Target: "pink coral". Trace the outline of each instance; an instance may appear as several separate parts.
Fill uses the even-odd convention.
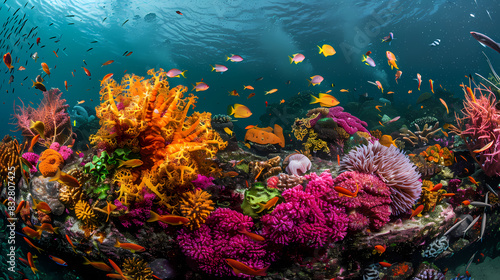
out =
[[[57,142],[55,142],[50,145],[50,149],[52,149],[59,152],[65,161],[73,154],[73,150],[67,146],[62,146]]]
[[[311,128],[313,127],[319,119],[325,118],[331,118],[341,127],[349,134],[352,135],[358,131],[365,132],[369,133],[367,129],[367,123],[354,116],[347,112],[343,112],[344,108],[340,106],[336,106],[338,107],[333,107],[329,108],[329,112],[327,116],[318,115],[318,116],[310,121]]]
[[[29,104],[26,108],[22,102],[22,106],[17,106],[17,110],[18,114],[14,114],[18,128],[24,137],[29,141],[39,133],[35,130],[30,128],[32,120],[34,122],[40,121],[44,123],[44,138],[42,137],[37,141],[48,148],[53,142],[55,142],[64,144],[73,142],[73,134],[69,115],[67,111],[68,106],[65,99],[61,99],[62,92],[57,89],[52,89],[43,93],[44,97],[37,108],[32,108]]]
[[[354,148],[348,154],[342,161],[340,166],[342,171],[357,171],[363,173],[377,175],[391,190],[392,214],[397,215],[407,212],[420,196],[422,189],[422,183],[420,180],[420,174],[416,171],[416,167],[397,147],[393,146],[385,147],[377,141],[376,142]]]
[[[487,176],[500,176],[500,110],[497,109],[498,104],[495,95],[491,90],[484,88],[475,88],[475,95],[478,91],[480,94],[478,98],[473,97],[468,94],[465,95],[464,106],[462,110],[463,118],[456,117],[458,127],[457,131],[465,142],[471,154],[475,150],[479,150],[488,144],[492,143],[491,147],[478,154],[480,157],[474,157],[484,171]],[[483,92],[487,92],[486,96]]]
[[[32,166],[30,169],[30,173],[33,174],[37,172],[37,170],[36,166],[38,161],[40,157],[38,154],[30,152],[27,152],[23,154],[22,157],[32,164]]]

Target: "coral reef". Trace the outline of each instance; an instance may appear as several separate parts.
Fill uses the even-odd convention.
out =
[[[55,150],[51,149],[46,149],[41,155],[39,159],[40,163],[39,164],[39,169],[43,176],[46,177],[54,177],[59,169],[62,168],[63,164],[64,164],[64,160],[61,154]]]
[[[442,130],[439,126],[439,122],[435,122],[434,126],[430,126],[427,124],[424,125],[422,131],[417,123],[414,124],[417,130],[417,131],[413,132],[408,129],[404,127],[400,129],[400,134],[403,140],[409,143],[413,146],[417,146],[421,147],[426,145],[435,138],[435,134]]]
[[[264,204],[275,197],[279,197],[280,193],[278,189],[267,188],[264,184],[260,183],[254,183],[249,189],[245,190],[243,202],[241,206],[244,214],[253,218],[257,218],[261,215],[267,213],[264,211],[259,212]]]
[[[92,208],[87,201],[83,200],[81,200],[76,203],[74,208],[75,210],[76,217],[80,220],[85,224],[91,224],[95,220],[96,216]]]
[[[435,208],[435,207],[440,201],[444,199],[444,196],[441,195],[447,192],[445,191],[447,190],[441,189],[437,191],[431,191],[431,190],[434,186],[433,182],[428,180],[423,180],[422,185],[422,193],[421,193],[419,201],[417,203],[419,206],[420,204],[424,205],[424,210],[423,208],[422,213],[424,213],[430,211]]]
[[[420,176],[415,167],[410,161],[400,150],[393,146],[385,147],[377,141],[368,145],[357,147],[350,151],[342,161],[340,166],[342,171],[356,171],[368,174],[373,174],[379,176],[386,185],[391,188],[392,212],[393,215],[398,215],[409,210],[414,203],[420,196],[422,183],[419,180]]]
[[[351,135],[358,131],[365,132],[369,131],[365,128],[368,124],[366,122],[362,121],[357,118],[346,112],[343,112],[344,108],[340,106],[335,106],[337,107],[332,107],[326,110],[322,110],[318,116],[310,120],[311,127],[314,127],[317,122],[321,119],[326,118],[330,118],[341,127],[350,135]]]
[[[444,275],[440,272],[435,270],[435,269],[430,268],[422,271],[416,276],[411,279],[414,280],[444,280],[446,279]]]
[[[474,156],[475,161],[479,163],[481,167],[487,176],[500,176],[500,111],[497,106],[495,94],[486,88],[476,88],[472,96],[466,93],[462,111],[463,117],[456,117],[457,127],[450,127],[450,130],[455,132],[462,138],[471,154],[476,154],[480,157]],[[491,143],[489,148],[479,153],[474,153],[475,150],[479,150]],[[474,97],[479,91],[479,97]]]
[[[139,257],[135,257],[131,258],[127,258],[123,263],[123,272],[129,279],[138,280],[152,280],[153,278],[153,273],[147,262],[138,258]]]
[[[424,117],[418,118],[411,122],[410,125],[411,127],[415,126],[415,124],[419,127],[423,127],[427,124],[429,126],[433,127],[438,121],[439,120],[432,116],[426,116]]]
[[[259,179],[264,180],[274,175],[279,174],[282,170],[280,166],[281,159],[280,155],[272,158],[265,161],[251,161],[249,164],[249,171],[251,175],[251,177],[255,180]]]
[[[130,149],[117,148],[110,154],[106,151],[102,151],[98,156],[94,154],[92,161],[86,163],[83,169],[84,173],[92,174],[96,178],[96,182],[99,183],[103,182],[108,174],[110,174],[112,170],[118,166],[121,161],[126,161],[137,157],[132,154]]]
[[[297,176],[301,176],[311,169],[311,162],[309,158],[302,154],[299,153],[293,154],[286,157],[283,163],[283,167],[284,166],[286,161],[286,166],[285,170],[288,174]]]
[[[44,136],[37,141],[44,146],[48,147],[55,142],[65,145],[66,144],[71,144],[74,139],[69,115],[67,111],[68,106],[65,99],[61,99],[62,93],[59,89],[54,88],[47,91],[43,92],[44,97],[36,109],[29,105],[26,108],[23,102],[21,106],[17,107],[18,114],[13,114],[18,128],[29,143],[34,136],[39,133],[35,130],[30,128],[32,122],[42,121],[44,125]]]
[[[300,185],[305,181],[306,181],[304,177],[300,176],[290,175],[283,173],[281,173],[276,176],[269,177],[266,182],[267,186],[271,188],[277,188],[281,190],[287,189]]]
[[[434,258],[436,257],[446,250],[449,246],[449,237],[444,235],[432,241],[422,252],[422,256],[428,258]]]
[[[207,192],[200,189],[195,190],[197,191],[192,192],[188,192],[184,193],[180,202],[180,211],[182,215],[190,220],[188,224],[184,224],[192,230],[197,229],[204,223],[207,217],[214,209],[214,202],[210,199],[211,195]]]
[[[427,161],[432,162],[445,166],[449,166],[453,164],[454,156],[452,151],[451,151],[446,147],[442,148],[439,144],[434,144],[436,145],[429,146],[426,150],[421,152],[420,155],[422,155]]]
[[[12,181],[17,183],[21,177],[21,168],[19,156],[19,152],[21,148],[17,140],[18,139],[13,139],[7,134],[3,139],[0,145],[0,176],[1,180],[0,185],[4,185],[7,178],[13,178]]]

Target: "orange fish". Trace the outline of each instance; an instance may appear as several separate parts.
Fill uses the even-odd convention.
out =
[[[230,90],[229,95],[234,96],[239,96],[239,93],[235,90],[232,91],[231,92]]]
[[[57,53],[54,51],[52,52],[54,53],[56,57],[58,57]]]
[[[465,86],[466,90],[466,91],[469,95],[474,103],[476,103],[476,99],[474,94],[470,87]]]
[[[6,53],[5,55],[4,53],[3,60],[5,64],[9,69],[9,70],[14,68],[15,67],[11,65],[12,61],[12,58],[10,53]]]
[[[386,93],[388,94],[393,94],[394,92],[393,91],[389,91],[389,92]]]
[[[35,228],[38,230],[36,231],[41,233],[40,234],[44,231],[48,232],[52,234],[59,234],[58,230],[59,228],[57,227],[53,228],[53,226],[51,224],[47,223],[42,223],[42,225],[41,226],[35,225]]]
[[[107,206],[101,209],[102,210],[107,213],[107,217],[106,222],[108,222],[110,214],[111,214],[111,212],[115,210],[117,206],[116,206],[108,201],[105,202],[107,202]]]
[[[75,76],[74,75],[74,71],[71,72],[71,73],[74,78]]]
[[[451,197],[455,195],[455,193],[445,193],[443,194],[442,195],[442,196],[447,197]]]
[[[380,255],[386,251],[386,246],[378,245],[377,244],[374,248],[374,251],[373,249],[372,254],[374,254],[379,253]]]
[[[33,257],[31,253],[32,252],[28,252],[27,255],[28,262],[30,267],[34,274],[38,271],[35,266],[33,261]]]
[[[392,266],[392,264],[385,262],[379,262],[379,264],[383,267],[388,267]]]
[[[244,234],[248,237],[256,241],[258,241],[260,242],[265,240],[265,238],[260,235],[250,232],[243,228],[244,229],[239,229],[238,232]]]
[[[469,179],[471,183],[476,184],[474,185],[478,186],[478,182],[471,176],[468,176],[468,180]]]
[[[114,247],[130,250],[132,253],[139,252],[144,252],[145,250],[145,248],[139,245],[131,243],[120,243],[117,238]]]
[[[44,250],[34,245],[30,240],[25,237],[22,238],[28,243],[28,245],[34,248],[39,251],[40,254],[42,250],[43,251]]]
[[[112,278],[119,279],[123,279],[127,280],[130,278],[125,277],[123,273],[116,263],[115,263],[110,259],[108,259],[109,262],[113,268],[118,274],[119,272],[119,276],[123,277],[122,278],[110,277]],[[115,275],[113,274],[109,274],[106,276],[111,277],[108,275]]]
[[[85,100],[80,100],[82,101],[78,101],[77,104],[79,105],[85,103]]]
[[[285,100],[283,98],[280,102],[280,104],[286,103],[285,102]]]
[[[190,220],[187,218],[181,216],[173,215],[161,215],[161,216],[153,211],[149,211],[151,216],[147,221],[147,222],[151,222],[160,221],[168,224],[175,225],[182,225],[188,223]]]
[[[356,197],[358,193],[359,189],[359,187],[357,183],[356,184],[357,189],[354,193],[342,187],[335,186],[334,189],[335,191],[339,192],[339,193],[348,197]]]
[[[258,128],[257,127],[256,125],[249,125],[245,127],[246,130],[254,128]]]
[[[416,216],[420,214],[424,208],[424,207],[423,203],[422,205],[419,205],[414,211],[412,208],[412,213],[409,219],[411,219]]]
[[[33,152],[33,148],[34,146],[38,141],[40,137],[40,134],[35,135],[32,139],[28,150],[28,152]]]
[[[18,205],[18,206],[15,211],[15,214],[18,214],[22,208],[26,205],[26,201],[22,200],[24,201],[21,201]]]
[[[340,157],[338,153],[337,155],[337,162],[340,167]]]
[[[271,94],[276,92],[279,90],[277,89],[272,89],[268,91],[265,91],[265,95]]]
[[[25,67],[21,66],[18,68],[18,71],[22,71],[26,69]]]
[[[475,153],[480,153],[490,148],[493,144],[495,140],[492,141],[480,149],[472,151]]]
[[[437,184],[429,190],[432,191],[430,192],[437,191],[442,188],[443,185],[440,183]]]
[[[59,258],[55,257],[51,255],[49,255],[49,258],[58,264],[62,266],[67,266],[67,263],[63,260]]]
[[[380,112],[381,112],[380,107],[381,109],[382,105],[378,105],[374,107],[379,111]]]
[[[398,78],[399,80],[402,74],[402,71],[397,71],[395,75],[395,80],[397,84],[398,82]]]
[[[269,266],[266,267],[261,269],[254,269],[249,267],[243,263],[240,262],[233,259],[225,259],[226,263],[232,268],[233,268],[233,272],[237,275],[241,273],[253,276],[267,276],[266,270],[267,270]]]
[[[247,98],[248,99],[256,95],[254,94],[256,93],[250,93]]]
[[[433,85],[434,83],[432,79],[429,79],[430,86],[432,94],[433,93],[434,93]]]
[[[63,172],[58,168],[58,170],[55,176],[50,179],[49,181],[56,181],[62,184],[72,187],[76,188],[80,187],[80,184],[78,180],[72,176],[67,174]]]
[[[466,206],[470,205],[470,201],[469,200],[466,200],[462,201],[462,203],[465,207]]]
[[[50,70],[47,64],[43,62],[42,61],[41,65],[44,72],[50,77]]]
[[[379,123],[382,127],[385,127],[380,120]]]
[[[444,106],[445,106],[447,114],[449,113],[449,111],[448,107],[446,103],[443,99],[439,98],[439,99]]]
[[[130,56],[133,52],[129,52],[126,56]]]
[[[340,92],[344,93],[348,93],[350,91],[346,89],[341,89]]]
[[[387,50],[386,54],[388,61],[388,65],[390,65],[392,70],[394,68],[398,69],[398,67],[396,63],[397,59],[396,59],[394,54],[392,52],[388,51]]]
[[[91,76],[91,74],[89,70],[84,67],[81,67],[84,69],[85,73],[87,76]]]
[[[235,177],[239,175],[239,173],[234,171],[230,171],[223,173],[222,177],[223,176],[224,177]]]
[[[33,208],[43,212],[46,214],[47,214],[51,213],[51,209],[49,205],[45,202],[40,201],[36,199],[33,200],[34,204]]]
[[[68,91],[68,84],[66,80],[65,79],[64,83],[66,91]]]
[[[417,75],[418,85],[418,89],[420,92],[420,88],[422,80],[421,81],[421,76],[418,72]]]
[[[113,73],[108,73],[110,74],[105,75],[101,81],[101,86],[103,85],[105,81],[113,77]]]
[[[114,60],[109,60],[105,62],[101,65],[101,67],[107,65],[108,65],[114,62]]]
[[[411,94],[412,92],[412,90],[410,90],[409,89],[408,94]]]
[[[269,210],[270,209],[274,206],[275,206],[280,197],[277,196],[275,197],[274,197],[267,202],[265,204],[261,203],[261,208],[255,213],[259,213],[265,210]]]
[[[113,270],[113,269],[103,262],[92,262],[88,260],[84,255],[83,257],[85,261],[83,264],[86,265],[91,265],[95,268],[100,270],[108,272],[112,272]]]
[[[75,248],[75,246],[67,234],[65,236],[67,240],[71,246],[74,252],[76,253]]]
[[[254,90],[254,87],[250,85],[246,86],[244,84],[244,91],[245,89]]]

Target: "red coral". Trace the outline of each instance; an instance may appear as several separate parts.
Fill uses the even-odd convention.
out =
[[[39,138],[39,143],[47,147],[49,147],[52,143],[57,142],[63,145],[66,144],[71,144],[73,135],[71,126],[70,117],[67,111],[68,106],[65,99],[61,99],[62,92],[54,88],[43,93],[44,97],[36,109],[29,105],[26,108],[22,102],[22,106],[17,106],[17,110],[18,114],[14,114],[15,123],[14,124],[18,126],[18,130],[21,130],[23,136],[29,141],[39,133],[35,130],[30,129],[31,122],[41,121],[44,123],[45,129],[44,133],[45,139]]]

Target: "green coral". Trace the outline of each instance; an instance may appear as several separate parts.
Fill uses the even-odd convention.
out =
[[[106,198],[108,195],[107,193],[110,189],[110,185],[108,184],[103,184],[97,187],[92,190],[93,194],[97,195],[97,199],[101,200]]]
[[[253,218],[258,218],[260,214],[265,214],[266,211],[262,211],[261,213],[257,213],[265,203],[266,203],[271,199],[275,197],[280,196],[280,192],[278,189],[268,188],[262,183],[254,183],[252,187],[246,190],[244,195],[245,197],[243,202],[241,206],[244,214],[249,216]]]
[[[125,161],[139,157],[131,153],[131,149],[125,149],[119,148],[114,151],[111,155],[105,151],[101,152],[100,156],[94,155],[93,160],[90,162],[86,163],[83,169],[85,173],[89,173],[96,177],[96,182],[99,183],[103,182],[108,174],[122,161]]]

